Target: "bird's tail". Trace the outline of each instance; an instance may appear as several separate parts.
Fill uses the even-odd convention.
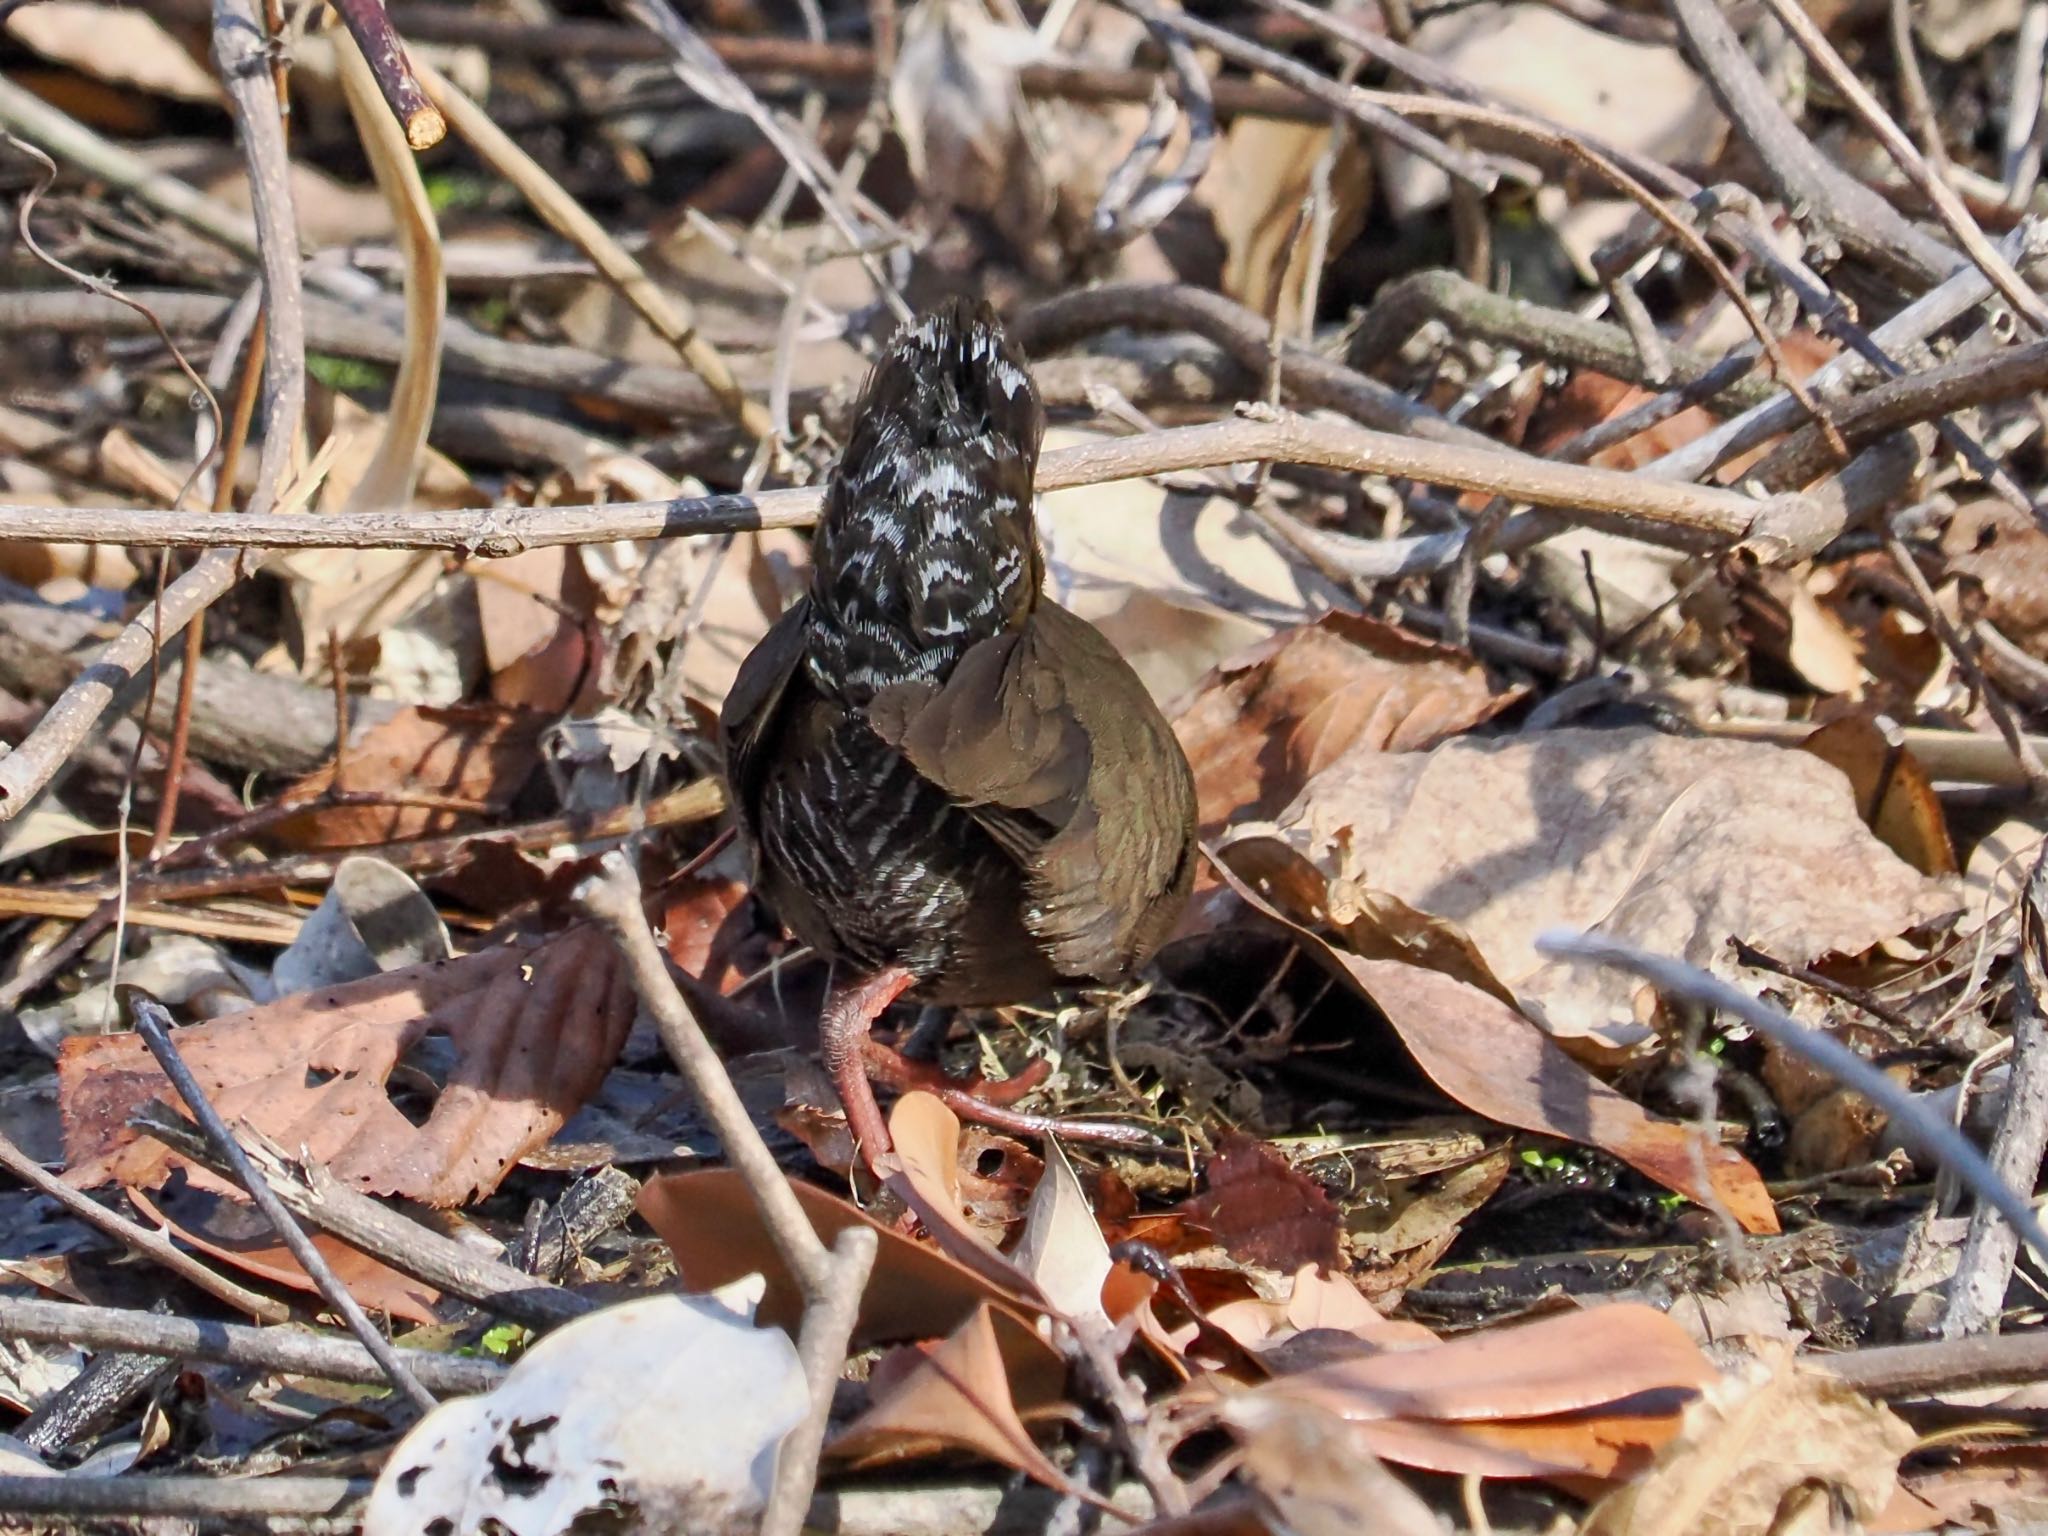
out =
[[[985,473],[1008,483],[987,488],[1028,494],[1043,430],[1042,406],[1023,359],[986,303],[955,298],[899,330],[875,365],[857,407],[856,424],[840,466],[840,479],[859,484],[891,469],[888,460],[906,461],[926,456],[957,457],[963,471]]]
[[[899,331],[876,364],[862,392],[852,430],[832,480],[813,546],[814,660],[856,695],[895,680],[941,678],[970,645],[1020,623],[1035,605],[1042,574],[1031,501],[1044,412],[1024,362],[987,305],[953,300]]]

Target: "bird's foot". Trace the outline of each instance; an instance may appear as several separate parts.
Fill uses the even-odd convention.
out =
[[[1051,1063],[1043,1059],[1036,1060],[1013,1077],[996,1082],[978,1073],[968,1077],[954,1077],[934,1063],[914,1060],[892,1048],[871,1039],[863,1046],[870,1078],[899,1092],[920,1089],[945,1097],[948,1092],[967,1094],[985,1103],[1003,1107],[1011,1106],[1041,1084],[1051,1073]]]
[[[935,1095],[962,1119],[1020,1136],[1057,1136],[1065,1140],[1131,1147],[1161,1146],[1158,1137],[1139,1127],[1030,1113],[1010,1107],[1050,1073],[1050,1063],[1040,1060],[1013,1078],[995,1084],[982,1079],[956,1079],[927,1064],[910,1062],[891,1049],[869,1040],[865,1047],[869,1076],[898,1091],[921,1090]]]

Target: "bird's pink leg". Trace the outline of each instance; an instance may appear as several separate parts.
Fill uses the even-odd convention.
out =
[[[912,973],[903,967],[889,967],[845,989],[834,988],[827,998],[820,1021],[821,1057],[843,1104],[860,1155],[872,1171],[881,1172],[876,1163],[892,1146],[868,1074],[867,1047],[873,1022],[916,980]]]

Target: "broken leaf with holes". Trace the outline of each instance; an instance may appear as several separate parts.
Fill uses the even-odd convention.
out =
[[[1494,740],[1455,739],[1426,754],[1348,753],[1322,771],[1266,834],[1313,863],[1325,886],[1315,904],[1355,951],[1370,958],[1398,956],[1442,969],[1503,996],[1555,1035],[1623,1046],[1643,1039],[1636,979],[1610,969],[1542,957],[1533,942],[1546,927],[1584,929],[1728,975],[1730,940],[1742,939],[1787,964],[1806,966],[1829,954],[1858,954],[1912,929],[1947,919],[1958,907],[1949,882],[1923,876],[1886,848],[1863,823],[1847,778],[1813,755],[1754,742],[1691,738],[1631,726],[1613,730],[1565,729]]]
[[[533,1345],[491,1394],[442,1405],[415,1426],[388,1458],[364,1514],[364,1536],[425,1536],[434,1532],[496,1531],[503,1536],[556,1536],[602,1528],[697,1532],[707,1536],[754,1531],[770,1489],[782,1440],[807,1412],[808,1394],[797,1352],[782,1330],[756,1327],[751,1315],[759,1278],[707,1296],[657,1295],[629,1301],[570,1322]]]
[[[436,962],[291,997],[176,1034],[186,1061],[223,1116],[329,1167],[336,1177],[372,1193],[404,1195],[437,1206],[456,1206],[493,1189],[522,1154],[546,1142],[605,1075],[622,1045],[634,1012],[631,988],[611,943],[592,927],[575,927],[544,941],[511,941],[474,955]],[[178,1159],[127,1126],[128,1118],[151,1100],[176,1098],[137,1036],[121,1034],[72,1039],[58,1062],[70,1179],[82,1188],[111,1181],[149,1189],[163,1182]],[[393,1072],[406,1061],[443,1083],[430,1111],[417,1125],[391,1098]]]

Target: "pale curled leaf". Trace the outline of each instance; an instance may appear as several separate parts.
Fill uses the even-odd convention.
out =
[[[419,966],[283,1000],[179,1031],[179,1048],[227,1121],[245,1123],[294,1154],[302,1151],[356,1187],[452,1207],[493,1188],[522,1153],[545,1142],[601,1080],[622,1044],[633,1015],[632,991],[612,945],[594,929],[579,926],[542,942],[510,942],[474,955]],[[110,1180],[152,1188],[171,1172],[172,1154],[128,1128],[127,1118],[153,1098],[174,1096],[137,1037],[125,1035],[74,1038],[59,1061],[70,1178],[82,1188]],[[385,1084],[407,1050],[431,1031],[444,1033],[455,1050],[447,1081],[425,1122],[415,1125],[388,1097]]]
[[[1434,1345],[1361,1352],[1250,1388],[1250,1395],[1282,1398],[1321,1409],[1352,1423],[1375,1455],[1436,1471],[1506,1477],[1577,1475],[1607,1478],[1640,1466],[1679,1431],[1679,1409],[1719,1376],[1677,1324],[1652,1308],[1621,1302],[1481,1331]]]
[[[1559,1036],[1591,1035],[1616,1045],[1642,1038],[1634,1012],[1637,983],[1615,971],[1545,960],[1534,940],[1549,925],[1588,929],[1725,973],[1729,939],[1742,938],[1787,964],[1806,965],[1828,953],[1858,953],[1906,931],[1953,915],[1957,905],[1948,886],[1920,875],[1879,843],[1863,825],[1843,775],[1809,754],[1751,742],[1684,738],[1645,727],[1608,730],[1567,729],[1493,741],[1453,740],[1424,755],[1351,752],[1319,774],[1272,833],[1314,864],[1330,885],[1329,904],[1377,893],[1462,935],[1526,1013]]]
[[[1246,1392],[1226,1400],[1220,1414],[1240,1438],[1240,1474],[1291,1536],[1348,1536],[1368,1530],[1379,1536],[1447,1536],[1448,1526],[1375,1455],[1359,1427],[1315,1404]]]
[[[8,16],[9,35],[48,59],[70,66],[88,77],[148,95],[213,105],[222,102],[221,88],[209,70],[141,8],[66,0],[48,0],[22,8]]]
[[[1823,1373],[1801,1370],[1788,1347],[1778,1346],[1710,1389],[1685,1412],[1683,1432],[1665,1448],[1652,1469],[1598,1504],[1582,1528],[1582,1536],[1735,1536],[1781,1528],[1778,1521],[1794,1512],[1792,1501],[1817,1493],[1862,1524],[1882,1514],[1897,1485],[1897,1463],[1916,1443],[1915,1431],[1896,1416]]]
[[[1047,1137],[1044,1171],[1027,1207],[1025,1230],[1012,1257],[1054,1309],[1071,1319],[1104,1317],[1102,1291],[1113,1265],[1101,1229],[1070,1162],[1056,1139]]]

